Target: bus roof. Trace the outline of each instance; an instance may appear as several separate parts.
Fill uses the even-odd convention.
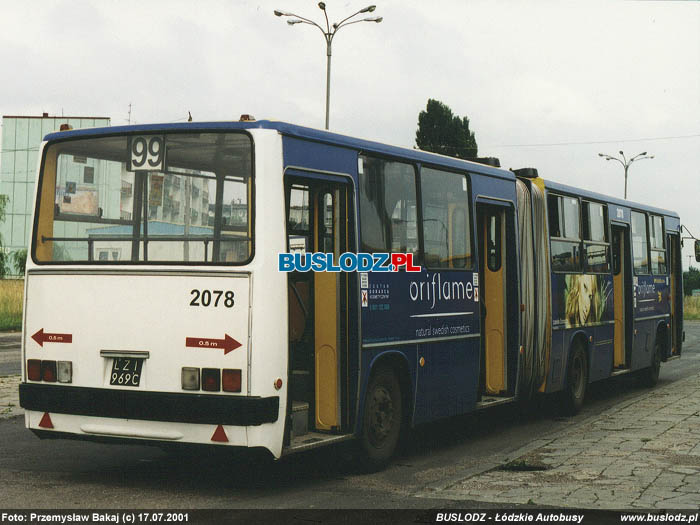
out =
[[[679,218],[678,214],[672,211],[630,201],[613,197],[571,186],[547,180],[545,180],[545,186],[547,190],[566,193],[589,199],[633,209],[648,211],[654,213],[671,217]]]
[[[266,129],[276,130],[283,135],[381,154],[391,157],[398,157],[421,163],[434,164],[450,168],[475,172],[513,181],[515,177],[510,171],[469,161],[409,148],[388,145],[368,140],[348,136],[328,131],[296,125],[278,121],[261,120],[238,122],[231,121],[211,122],[198,122],[147,124],[93,128],[49,133],[43,139],[50,140],[129,133],[164,131],[184,131]]]
[[[315,141],[375,153],[392,157],[398,157],[421,163],[434,164],[460,170],[467,170],[507,180],[514,180],[515,176],[511,171],[438,154],[351,137],[333,132],[286,123],[280,121],[260,120],[258,121],[223,121],[143,124],[82,129],[49,133],[43,138],[47,141],[61,139],[130,133],[162,131],[186,131],[266,129],[276,130],[286,136]],[[625,207],[643,210],[678,218],[677,214],[671,211],[616,198],[547,180],[545,184],[546,188]]]

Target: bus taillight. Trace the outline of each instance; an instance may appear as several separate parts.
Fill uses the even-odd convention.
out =
[[[241,369],[223,369],[222,382],[223,390],[229,392],[241,392]]]
[[[57,378],[57,368],[56,361],[43,360],[41,363],[41,377],[43,381],[48,382],[56,382]]]
[[[204,368],[202,371],[202,390],[207,391],[220,391],[221,387],[221,373],[220,369],[208,368]]]
[[[41,360],[35,359],[28,359],[27,362],[27,376],[29,380],[34,381],[41,381]]]

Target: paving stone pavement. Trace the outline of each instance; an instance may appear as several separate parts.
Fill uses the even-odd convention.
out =
[[[508,461],[496,467],[460,480],[455,479],[443,486],[435,485],[422,495],[457,500],[473,500],[494,503],[545,505],[563,507],[598,509],[700,509],[700,375],[695,375],[667,386],[655,389],[588,418],[571,428],[539,439],[511,455]]]

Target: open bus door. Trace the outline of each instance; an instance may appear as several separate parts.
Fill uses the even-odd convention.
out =
[[[346,272],[330,272],[296,271],[288,275],[289,347],[289,390],[291,423],[289,427],[290,438],[300,437],[310,431],[340,431],[347,427],[348,410],[347,403],[347,353],[348,278]],[[312,252],[332,253],[335,265],[341,253],[348,251],[349,233],[347,184],[288,176],[285,180],[287,215],[287,228],[289,251],[303,254],[303,260],[309,265]]]

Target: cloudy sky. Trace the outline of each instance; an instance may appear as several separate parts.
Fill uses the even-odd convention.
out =
[[[656,158],[635,163],[630,169],[628,198],[677,211],[690,231],[700,238],[700,1],[558,1],[376,0],[381,24],[361,23],[342,29],[334,40],[330,124],[333,131],[409,147],[414,145],[417,116],[429,98],[437,98],[471,120],[481,155],[499,156],[504,167],[535,166],[545,178],[621,197],[624,183],[622,166],[599,158],[598,153],[633,155],[645,151]],[[190,110],[195,120],[237,120],[241,113],[316,127],[325,125],[325,45],[320,31],[308,25],[289,26],[272,12],[280,8],[321,22],[323,15],[313,0],[86,1],[0,0],[0,115],[74,115],[111,117],[113,125],[128,123],[130,106],[132,123],[185,121]],[[366,2],[326,0],[331,24],[366,6]],[[691,244],[687,241],[682,263],[688,266]]]

